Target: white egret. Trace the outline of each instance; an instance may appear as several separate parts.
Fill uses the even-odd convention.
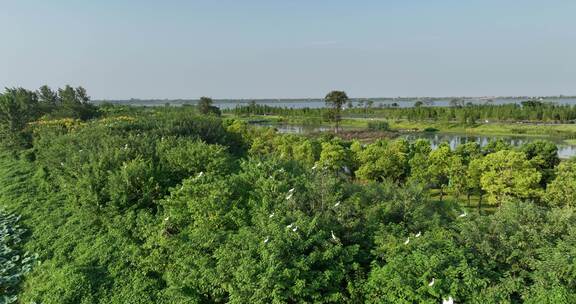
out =
[[[298,229],[298,227],[296,226],[291,230],[294,232],[296,232]]]
[[[201,178],[204,174],[204,173],[202,170],[197,176],[196,178]]]
[[[443,300],[442,304],[453,304],[454,302],[452,297],[450,295],[448,299],[443,299]]]
[[[334,207],[338,207],[339,206],[341,202],[339,200],[335,205],[334,203]]]
[[[286,196],[286,200],[290,200],[292,198],[293,194],[294,193],[290,193]]]
[[[269,217],[270,218],[274,217],[275,213],[274,212],[270,214]]]
[[[127,150],[129,146],[127,145],[129,144],[125,144],[124,146],[124,150]]]
[[[457,217],[461,218],[468,216],[466,215],[468,214],[464,211],[464,212]]]
[[[313,164],[315,165],[310,169],[314,170],[317,169],[317,164]]]
[[[334,241],[338,241],[338,240],[333,231],[331,229],[331,236]]]
[[[408,245],[410,241],[410,237],[408,237],[404,243],[404,245]]]
[[[428,286],[431,287],[435,284],[435,278],[431,278],[433,279],[429,282]]]
[[[169,220],[169,216],[165,218],[164,221],[168,221]]]
[[[295,224],[294,223],[290,223],[292,224],[287,225],[287,228],[293,228],[291,227]]]
[[[267,237],[264,241],[265,244],[268,243],[269,239],[269,237]]]
[[[421,236],[421,232],[420,231],[414,236],[417,238]]]
[[[293,193],[295,190],[295,188],[290,188],[292,189],[289,189],[288,193]]]

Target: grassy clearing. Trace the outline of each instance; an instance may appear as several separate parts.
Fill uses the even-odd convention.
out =
[[[548,124],[544,125],[511,123],[490,123],[471,126],[457,123],[437,122],[420,122],[394,121],[390,122],[391,128],[406,130],[423,131],[427,128],[436,128],[439,132],[450,133],[486,134],[493,135],[526,136],[555,136],[572,137],[576,136],[576,124]]]

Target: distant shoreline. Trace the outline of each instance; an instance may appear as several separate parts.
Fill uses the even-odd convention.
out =
[[[531,99],[546,100],[571,99],[576,99],[576,96],[570,96],[559,95],[555,96],[487,96],[475,97],[467,96],[461,97],[457,96],[445,97],[384,97],[350,98],[352,102],[371,100],[376,102],[380,102],[384,101],[391,102],[397,101],[404,102],[431,101],[453,100],[476,101],[503,100],[527,100]],[[178,104],[193,104],[197,103],[199,99],[97,99],[92,101],[95,104],[109,103],[118,104],[155,104],[164,105],[165,103]],[[219,104],[234,103],[249,103],[253,101],[257,103],[287,103],[310,102],[324,102],[323,98],[260,98],[248,99],[244,98],[234,99],[226,98],[228,99],[213,99],[215,103]]]

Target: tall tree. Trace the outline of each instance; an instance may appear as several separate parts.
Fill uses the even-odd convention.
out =
[[[556,177],[548,184],[544,198],[547,203],[553,206],[576,206],[576,161],[568,161],[558,165]]]
[[[37,96],[34,92],[26,90],[22,88],[17,88],[13,89],[6,89],[5,93],[0,95],[0,141],[6,146],[19,146],[25,143],[22,131],[24,130],[28,122],[32,121],[38,117],[41,113],[37,107],[38,103]]]
[[[42,85],[44,86],[40,87],[36,94],[37,94],[39,103],[45,106],[50,107],[55,107],[58,102],[58,96],[56,92],[46,85]]]
[[[445,191],[449,184],[450,170],[452,163],[452,152],[449,146],[443,144],[429,154],[428,163],[429,161],[429,168],[428,166],[430,180],[429,181],[432,185],[440,190],[440,200],[442,201],[444,197]]]
[[[507,197],[532,198],[539,195],[541,191],[539,184],[541,178],[541,174],[526,157],[524,153],[510,150],[502,150],[495,153],[489,154],[483,159],[483,168],[480,181],[483,189],[488,193],[490,202],[500,205]]]
[[[59,98],[63,105],[70,105],[79,104],[76,93],[77,94],[76,90],[72,87],[68,85],[67,85],[63,88],[58,89],[58,94]]]
[[[334,120],[335,126],[335,133],[338,133],[338,129],[339,123],[341,119],[341,113],[343,105],[349,100],[347,94],[343,91],[332,91],[325,96],[325,102],[327,106],[331,109],[330,113],[330,117],[333,122]]]
[[[86,104],[89,103],[90,99],[90,98],[87,94],[86,89],[80,86],[75,89],[75,91],[76,101],[82,104]]]
[[[213,102],[212,98],[206,97],[201,97],[198,103],[198,108],[199,112],[206,115],[209,114],[213,114],[220,115],[220,111],[217,107],[213,106]]]

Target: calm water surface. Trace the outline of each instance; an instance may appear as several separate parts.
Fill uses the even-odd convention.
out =
[[[404,138],[411,142],[421,138],[430,141],[433,150],[442,143],[448,143],[452,149],[461,144],[472,142],[476,142],[482,147],[486,146],[489,142],[500,139],[514,147],[517,147],[529,142],[537,140],[544,140],[552,142],[556,144],[558,148],[558,154],[560,158],[567,159],[576,156],[576,145],[571,145],[564,142],[562,138],[544,137],[510,136],[484,135],[475,135],[451,133],[421,133],[402,134],[399,138]],[[332,127],[322,126],[310,126],[296,125],[274,124],[265,123],[256,125],[267,127],[273,127],[281,133],[302,134],[314,132],[323,132],[332,130]]]

